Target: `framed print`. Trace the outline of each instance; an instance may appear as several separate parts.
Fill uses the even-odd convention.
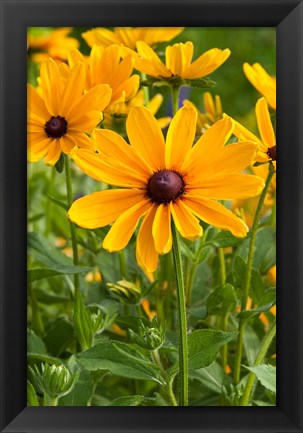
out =
[[[153,3],[149,1],[24,1],[1,0],[1,206],[1,431],[6,432],[98,432],[229,432],[302,432],[302,321],[300,311],[302,307],[302,206],[302,1],[167,1]]]

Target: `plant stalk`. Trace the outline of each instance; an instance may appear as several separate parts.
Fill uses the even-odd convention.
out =
[[[179,406],[188,406],[188,358],[187,335],[186,307],[185,300],[185,295],[184,280],[182,268],[182,262],[179,239],[177,231],[174,223],[172,220],[173,252],[174,263],[176,278],[178,304],[179,326]]]
[[[251,279],[252,269],[254,254],[254,248],[258,225],[264,203],[265,198],[272,179],[275,173],[274,167],[272,163],[269,163],[269,170],[267,178],[265,184],[265,186],[260,196],[253,223],[251,231],[247,263],[247,268],[244,287],[244,292],[241,305],[241,312],[245,310],[246,308],[248,298]],[[245,320],[241,317],[239,320],[237,348],[234,370],[234,383],[238,384],[240,380],[240,372],[242,359],[243,349],[243,340],[244,336]]]

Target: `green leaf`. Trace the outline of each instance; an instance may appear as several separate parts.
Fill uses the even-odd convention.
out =
[[[216,289],[208,296],[207,302],[207,307],[209,315],[224,315],[229,312],[233,311],[237,303],[237,299],[236,292],[234,288],[231,284],[227,283],[214,288]]]
[[[75,356],[79,365],[83,368],[90,371],[105,370],[109,370],[112,374],[132,379],[145,380],[150,380],[158,383],[163,384],[163,380],[161,377],[158,367],[142,354],[142,351],[138,350],[136,347],[119,342],[108,341],[96,345],[90,349]]]
[[[90,373],[85,370],[81,370],[80,375],[71,392],[64,396],[60,398],[59,403],[60,406],[87,406],[88,403],[93,393],[94,388],[94,384]]]
[[[253,365],[260,349],[260,340],[257,334],[253,328],[248,322],[245,327],[244,338],[244,346],[245,352],[249,365]]]
[[[253,367],[249,367],[245,366],[245,368],[254,373],[263,386],[269,390],[274,393],[276,393],[276,367],[273,366],[268,364],[261,364]]]
[[[184,80],[186,85],[190,87],[203,88],[212,88],[216,86],[216,82],[215,82],[211,80],[207,77],[203,77],[203,78],[196,79],[192,79]]]
[[[189,375],[189,379],[195,379],[201,382],[203,389],[207,388],[217,394],[221,394],[223,385],[224,385],[224,381],[228,380],[229,376],[226,376],[223,369],[217,362],[213,362],[212,364],[207,367],[201,369],[195,370],[190,370]]]
[[[109,405],[110,406],[140,406],[144,400],[144,396],[138,395],[135,395],[131,396],[124,396],[116,399],[112,401]]]
[[[249,319],[254,318],[260,314],[260,313],[268,311],[276,302],[276,290],[275,288],[271,288],[266,291],[264,296],[261,301],[259,306],[256,308],[248,310],[245,310],[239,313],[238,316],[244,318],[248,320]]]
[[[226,231],[222,231],[216,235],[211,241],[216,247],[220,248],[224,248],[239,245],[243,240],[243,239],[233,236],[230,232]]]
[[[216,357],[220,349],[223,345],[236,338],[238,332],[225,332],[207,329],[193,331],[188,338],[188,347],[189,369],[198,369],[206,367],[212,363]]]
[[[45,343],[47,347],[49,353],[55,356],[60,356],[69,345],[73,341],[75,340],[74,328],[73,328],[72,324],[62,317],[54,321],[49,325],[48,324],[47,332],[44,338]]]
[[[204,262],[210,257],[213,252],[213,247],[210,245],[203,245],[203,247],[199,249],[195,257],[195,262],[198,263]]]
[[[265,293],[265,285],[260,274],[258,270],[252,268],[251,273],[251,277],[249,294],[255,303],[259,304],[260,300],[261,300]],[[233,272],[234,285],[242,290],[244,289],[247,271],[247,265],[241,256],[237,256],[234,261]]]
[[[36,363],[38,362],[42,362],[50,364],[60,365],[62,364],[62,360],[51,356],[37,353],[28,352],[27,356],[28,360],[28,362]]]
[[[89,349],[92,345],[93,337],[93,332],[92,327],[91,316],[87,308],[86,308],[80,291],[76,289],[74,299],[74,317],[73,315],[75,333],[78,340],[83,350]]]
[[[27,405],[30,406],[39,406],[39,402],[34,388],[30,381],[27,380]]]
[[[28,247],[32,254],[36,259],[37,261],[42,263],[49,268],[52,269],[59,264],[67,266],[71,266],[73,264],[71,259],[57,249],[52,246],[43,236],[39,234],[34,232],[30,232],[27,237]]]
[[[59,160],[56,162],[55,167],[55,168],[58,173],[62,173],[62,172],[64,169],[65,157],[64,153],[61,153]]]
[[[47,354],[47,350],[45,344],[42,339],[38,336],[31,329],[27,329],[27,351],[30,352],[40,354]]]
[[[44,278],[52,277],[57,276],[64,274],[73,274],[86,273],[92,270],[92,268],[90,267],[72,266],[56,265],[51,269],[46,268],[32,269],[28,269],[27,272],[27,277],[28,283],[29,283],[40,280]]]

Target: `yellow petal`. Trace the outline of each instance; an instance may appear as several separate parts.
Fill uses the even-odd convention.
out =
[[[59,108],[61,100],[63,88],[63,84],[60,76],[58,68],[54,60],[53,61],[50,57],[49,60],[44,61],[41,66],[41,86],[43,94],[43,98],[46,107],[50,114],[54,116],[59,116]]]
[[[154,239],[155,247],[156,251],[160,254],[164,254],[170,251],[172,246],[171,220],[170,207],[166,204],[159,204],[154,219],[152,230],[152,234]]]
[[[199,223],[199,221],[193,214],[186,204],[180,199],[170,203],[170,207],[172,216],[177,229],[182,236],[190,240],[195,240],[202,236],[202,228]]]
[[[29,133],[27,137],[28,143],[28,147],[27,160],[30,162],[36,162],[40,160],[45,157],[49,150],[51,144],[53,140],[50,138],[45,136],[40,133]]]
[[[204,77],[212,72],[216,69],[223,64],[230,55],[230,50],[228,49],[222,50],[215,48],[208,51],[203,54],[197,59],[186,69],[184,71],[182,75],[185,78],[192,79]]]
[[[258,126],[263,142],[266,144],[267,148],[277,145],[276,144],[275,136],[270,117],[267,104],[265,98],[261,98],[257,101],[256,108],[256,115]]]
[[[84,173],[96,180],[113,185],[124,187],[134,187],[145,188],[145,183],[141,176],[122,163],[115,163],[115,165],[111,164],[112,160],[104,156],[99,155],[91,150],[74,148],[71,153],[71,157]]]
[[[52,141],[47,155],[45,159],[45,163],[52,166],[56,164],[56,162],[59,160],[61,153],[60,139],[56,139]]]
[[[144,60],[153,65],[153,67],[157,72],[157,76],[170,77],[172,74],[162,62],[158,56],[153,49],[148,46],[145,42],[141,41],[139,41],[136,45],[139,56],[139,60],[142,56],[143,60]],[[140,59],[139,61],[135,63],[135,67],[141,70],[140,67]]]
[[[84,228],[93,229],[106,226],[114,221],[124,212],[142,200],[144,196],[142,192],[134,189],[128,190],[113,189],[111,190],[106,190],[93,193],[79,199],[74,202],[68,212],[68,215],[71,221]]]
[[[94,29],[87,31],[83,33],[82,34],[83,39],[87,42],[87,44],[91,47],[96,44],[106,46],[120,42],[114,32],[105,28],[94,28]]]
[[[221,152],[217,155],[217,159],[210,161],[202,159],[195,164],[195,172],[192,172],[190,178],[190,185],[195,185],[196,183],[203,182],[218,173],[222,174],[227,174],[238,173],[248,167],[253,161],[255,157],[257,148],[256,144],[252,142],[237,142],[239,143],[230,144],[224,147]]]
[[[245,74],[247,78],[251,83],[266,99],[269,105],[274,109],[276,109],[276,82],[275,78],[270,76],[260,64],[256,63],[251,66],[247,63],[243,63],[243,69]]]
[[[185,203],[197,217],[209,224],[220,228],[224,230],[229,230],[234,236],[239,237],[245,237],[248,231],[248,228],[244,222],[239,218],[235,216],[232,212],[228,210],[222,205],[214,201],[198,197],[194,195],[187,194],[184,198]]]
[[[96,149],[100,154],[113,159],[113,164],[116,159],[118,163],[122,161],[133,170],[138,172],[138,175],[142,176],[142,181],[147,181],[153,172],[149,168],[138,156],[131,146],[125,142],[125,140],[119,135],[113,131],[107,130],[96,129],[94,132],[94,136]]]
[[[69,113],[75,103],[83,94],[84,89],[86,81],[86,76],[85,65],[82,63],[77,63],[71,70],[68,76],[62,95],[59,108],[59,115],[64,116],[62,117],[68,118]]]
[[[71,118],[71,119],[68,124],[68,131],[74,131],[89,132],[95,128],[101,121],[103,117],[101,112],[99,111],[89,111],[89,112],[77,118]]]
[[[205,92],[203,96],[203,102],[205,110],[205,111],[212,121],[214,123],[216,118],[216,114],[214,102],[213,98],[210,92]]]
[[[165,166],[165,147],[164,138],[160,128],[156,120],[150,111],[144,107],[136,107],[131,109],[126,122],[126,129],[132,147],[149,166],[155,171],[163,169]]]
[[[69,154],[72,149],[77,145],[77,143],[73,136],[68,134],[66,134],[58,140],[60,140],[60,145],[62,150],[65,154]]]
[[[84,133],[76,131],[70,131],[70,133],[75,141],[77,146],[84,149],[89,149],[93,150],[93,144],[90,138]]]
[[[165,160],[166,168],[175,169],[177,170],[181,165],[186,155],[192,147],[196,131],[196,124],[197,114],[195,109],[189,106],[185,106],[178,110],[178,111],[172,120],[169,127],[166,140],[165,155]]]
[[[147,107],[152,113],[154,115],[157,113],[162,103],[164,98],[163,97],[161,94],[157,94],[149,101],[148,102]],[[144,103],[143,101],[142,104],[137,103],[139,104],[136,105],[143,105]],[[142,97],[144,98],[144,96]],[[142,100],[144,101],[144,99]]]
[[[165,52],[166,62],[166,67],[171,71],[173,75],[183,76],[183,71],[188,68],[192,59],[193,53],[193,43],[188,41],[185,44],[181,43],[176,44],[167,47]]]
[[[45,122],[50,119],[51,115],[50,114],[47,110],[45,104],[43,100],[38,94],[35,89],[32,85],[28,84],[27,87],[27,92],[28,108],[29,114],[33,113],[37,117],[41,118]]]
[[[139,75],[134,75],[128,79],[114,89],[113,90],[112,99],[111,97],[111,102],[116,102],[121,96],[124,91],[124,96],[123,101],[127,101],[137,94],[137,92],[139,87],[140,79]]]
[[[138,203],[131,207],[119,216],[109,231],[104,240],[102,246],[110,252],[117,251],[121,250],[127,245],[137,226],[140,218],[147,212],[151,205],[150,200],[143,199]]]
[[[148,272],[153,272],[156,270],[158,262],[158,254],[155,249],[154,239],[152,235],[152,228],[157,207],[155,204],[147,213],[143,220],[138,234],[136,246],[136,257],[138,262],[140,266]]]
[[[217,122],[206,131],[198,140],[191,150],[187,154],[182,168],[194,174],[195,172],[195,168],[203,161],[207,164],[211,164],[212,162],[217,160],[221,153],[223,149],[225,144],[231,136],[234,126],[232,119],[227,116]]]
[[[85,116],[88,112],[93,111],[103,111],[110,101],[112,92],[110,88],[107,84],[100,84],[91,89],[76,102],[73,106],[69,113],[68,122],[72,125],[76,124],[78,120]]]
[[[234,120],[233,119],[235,127],[234,126],[233,134],[239,139],[237,140],[253,141],[257,143],[259,147],[262,147],[263,145],[260,139],[246,128],[241,124],[238,122]],[[225,113],[224,116],[226,116]]]
[[[262,178],[248,174],[233,174],[223,175],[215,175],[207,180],[204,180],[189,188],[188,189],[188,193],[196,196],[219,200],[229,200],[253,197],[259,195],[264,187],[264,181]]]

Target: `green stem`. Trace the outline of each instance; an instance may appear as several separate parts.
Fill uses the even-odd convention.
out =
[[[270,225],[273,227],[275,227],[276,223],[276,192],[275,190],[274,197],[274,202],[272,207],[272,211],[270,219]]]
[[[218,248],[218,252],[220,267],[220,282],[222,285],[225,284],[226,278],[226,269],[225,264],[224,249],[222,248]]]
[[[186,303],[187,307],[190,307],[191,303],[192,293],[193,289],[193,285],[195,278],[196,273],[198,265],[198,263],[193,263],[189,276],[186,291]]]
[[[276,321],[274,321],[271,327],[268,332],[265,336],[254,364],[254,366],[260,365],[263,362],[267,352],[276,334]],[[239,405],[242,406],[248,406],[256,378],[255,374],[251,372],[248,377],[245,388],[244,393]]]
[[[275,171],[272,163],[270,163],[268,175],[265,184],[265,186],[260,196],[253,223],[252,227],[251,232],[248,255],[247,264],[246,276],[244,286],[244,292],[241,305],[241,312],[245,310],[246,308],[249,292],[254,254],[254,248],[258,225],[265,198],[272,179],[274,175]],[[234,380],[235,384],[238,384],[240,380],[240,373],[242,357],[243,349],[243,339],[244,337],[245,319],[240,317],[238,331],[237,351],[236,354],[234,370]]]
[[[225,284],[226,280],[226,269],[225,262],[224,249],[222,248],[218,248],[218,252],[220,267],[220,282],[222,285]],[[221,351],[222,363],[223,370],[225,371],[225,369],[227,361],[227,353],[228,345],[226,344],[222,347]],[[222,326],[221,324],[222,331],[226,332],[227,330],[228,318],[228,313],[225,313],[223,317],[222,318]]]
[[[67,198],[67,202],[69,209],[71,206],[73,201],[72,184],[70,161],[68,156],[65,156],[65,170],[66,176]],[[70,226],[72,244],[73,256],[73,262],[76,267],[79,263],[78,258],[78,249],[76,231],[76,227],[74,223],[69,220]],[[79,290],[79,275],[75,273],[74,278],[75,290]]]
[[[174,222],[172,222],[173,252],[174,263],[176,279],[179,320],[179,382],[179,406],[188,406],[188,359],[187,336],[187,331],[186,310],[185,299],[184,280],[182,268],[182,263],[179,240],[178,234]]]
[[[58,406],[58,397],[54,397],[52,398],[51,399],[50,406]]]
[[[180,87],[175,86],[171,86],[172,104],[172,112],[174,116],[177,112],[179,108],[179,91]]]
[[[126,271],[126,261],[125,257],[124,250],[122,250],[118,252],[119,257],[119,261],[121,277],[126,278],[127,278]]]

